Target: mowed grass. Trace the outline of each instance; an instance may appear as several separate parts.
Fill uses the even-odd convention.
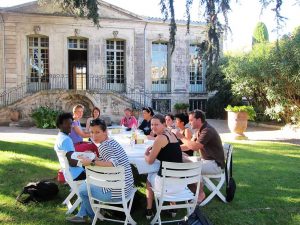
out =
[[[245,141],[233,143],[234,149],[234,175],[237,185],[237,191],[234,201],[228,204],[224,204],[216,198],[203,208],[203,211],[215,225],[240,225],[253,224],[257,225],[270,224],[300,224],[300,147],[296,145],[268,142],[261,142]],[[15,198],[29,181],[36,181],[44,179],[52,179],[56,177],[59,166],[53,147],[54,139],[50,139],[46,141],[18,142],[10,142],[0,141],[0,224],[38,224],[52,225],[68,224],[65,220],[66,207],[61,203],[68,194],[68,186],[59,185],[60,192],[55,200],[43,203],[32,203],[25,205],[16,202]],[[136,196],[132,212],[134,218],[138,224],[150,224],[144,218],[145,198],[144,194],[145,176],[135,177],[139,191]],[[110,224],[112,223],[98,221],[98,224]]]

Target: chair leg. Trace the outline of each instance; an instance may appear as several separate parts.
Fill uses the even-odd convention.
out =
[[[71,191],[70,193],[63,202],[62,204],[67,205],[68,209],[72,207],[72,205],[70,201],[76,193],[74,192],[76,191]]]
[[[217,186],[209,179],[204,178],[205,180],[205,185],[209,190],[213,190],[212,191],[208,197],[200,204],[200,206],[204,206],[205,205],[216,195],[224,202],[226,202],[226,198],[224,196],[220,191],[220,190],[224,183],[225,179],[222,177]]]
[[[129,205],[127,208],[127,203],[125,204],[123,204],[124,211],[126,216],[125,223],[123,224],[127,225],[128,223],[128,222],[133,225],[136,225],[136,223],[131,216],[131,214],[130,214],[133,201],[133,199],[134,197],[130,200]]]
[[[79,196],[76,201],[75,201],[73,205],[72,204],[70,209],[69,207],[69,209],[66,213],[66,214],[70,214],[73,213],[74,210],[78,207],[81,202],[81,198]]]
[[[161,219],[160,215],[161,211],[161,208],[163,204],[163,202],[164,201],[160,200],[154,196],[156,207],[156,213],[150,224],[153,225],[157,222],[160,224],[158,225],[161,225]]]
[[[94,219],[93,217],[92,225],[95,225],[97,221],[99,212],[100,210],[101,209],[97,208],[95,214]]]

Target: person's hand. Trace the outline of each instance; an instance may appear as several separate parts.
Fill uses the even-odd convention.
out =
[[[147,148],[145,152],[145,155],[149,155],[152,149],[152,146],[151,146]]]
[[[84,167],[85,166],[89,166],[90,165],[92,160],[90,160],[90,159],[83,156],[78,156],[78,158]]]

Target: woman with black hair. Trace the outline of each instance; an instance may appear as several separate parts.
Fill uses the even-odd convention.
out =
[[[141,124],[138,128],[139,129],[143,131],[145,135],[149,135],[154,136],[152,135],[151,134],[151,120],[154,115],[153,109],[150,107],[144,107],[142,112],[143,112],[143,117],[144,119]]]
[[[188,115],[187,115],[183,113],[179,114],[176,114],[175,116],[176,122],[176,126],[179,130],[179,131],[182,135],[186,137],[186,139],[191,140],[192,138],[192,131],[188,128],[185,127],[185,126],[188,122]],[[185,153],[190,156],[193,156],[194,151],[189,149],[188,147],[184,145],[182,141],[179,138],[180,147],[181,145],[181,150]]]

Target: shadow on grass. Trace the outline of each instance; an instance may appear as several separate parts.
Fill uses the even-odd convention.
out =
[[[0,141],[0,153],[6,151],[10,151],[19,154],[23,154],[44,159],[48,159],[52,161],[57,161],[57,157],[53,149],[54,143],[48,143],[42,142],[44,143],[40,144],[36,141],[34,142],[26,142],[22,143],[18,142],[10,142]]]

